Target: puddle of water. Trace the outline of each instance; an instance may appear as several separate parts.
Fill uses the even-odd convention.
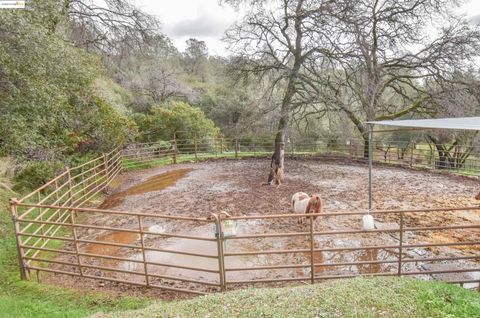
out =
[[[218,270],[218,259],[162,252],[158,251],[147,251],[145,254],[147,261],[161,263],[183,266],[192,267],[209,270]],[[175,239],[170,239],[156,246],[169,250],[180,251],[190,253],[196,253],[217,257],[217,242],[205,241],[177,238]],[[219,274],[158,265],[149,265],[149,272],[155,274],[187,278],[212,282],[217,282],[219,278]],[[252,257],[241,256],[237,257],[225,257],[225,264],[227,268],[247,268],[256,265],[261,265]],[[227,279],[250,279],[258,274],[253,272],[239,271],[241,272],[227,272]],[[246,250],[240,241],[226,240],[224,247],[224,252],[233,251]],[[118,268],[136,271],[141,269],[142,265],[137,263],[127,262],[121,262]],[[192,235],[204,236],[206,232],[213,234],[210,227],[202,227],[202,230],[197,229]],[[130,258],[137,260],[142,260],[142,254],[138,253]],[[161,230],[161,227],[156,229]]]
[[[306,267],[298,268],[296,269],[296,273],[298,277],[306,276],[306,277],[310,275],[310,253],[302,253],[302,257],[303,263],[308,265]],[[314,251],[313,256],[313,260],[314,264],[323,264],[324,260],[323,253],[319,251]],[[315,266],[314,267],[314,273],[315,275],[320,274],[325,271],[325,266],[319,265]]]
[[[139,235],[135,233],[119,231],[116,231],[111,233],[97,237],[95,240],[123,244],[130,244],[138,239],[139,239]],[[119,253],[122,247],[112,246],[100,244],[88,244],[85,250],[87,253],[104,255],[109,256],[120,256]]]
[[[152,251],[151,252],[147,252],[146,257],[148,261],[193,267],[210,270],[218,270],[218,259],[193,256],[167,253]],[[190,240],[186,239],[177,239],[173,244],[169,244],[167,248],[173,250],[195,253],[199,253],[209,255],[216,256],[217,252],[217,247],[216,242]],[[177,277],[181,277],[204,280],[214,282],[218,279],[218,274],[184,269],[153,265],[151,268],[153,273]]]
[[[124,201],[127,196],[134,195],[142,194],[155,191],[159,191],[174,185],[177,181],[184,177],[194,169],[177,169],[164,173],[153,176],[149,178],[145,181],[129,188],[125,190],[114,194],[106,198],[104,202],[98,207],[101,209],[107,209],[112,208],[119,205]]]
[[[373,249],[369,250],[349,252],[339,252],[341,253],[315,251],[313,254],[313,260],[315,264],[343,263],[344,262],[354,262],[375,261],[379,260],[381,256],[378,249]],[[318,265],[314,267],[314,271],[315,275],[323,274],[328,275],[326,272],[337,273],[348,271],[349,272],[356,272],[360,274],[366,274],[379,273],[383,271],[381,264],[360,264],[354,266],[350,265],[326,266]],[[304,276],[310,274],[310,267],[296,269],[297,275]],[[303,263],[310,264],[310,253],[303,253],[302,255]],[[298,243],[297,246],[309,246],[309,242],[304,242],[303,244]],[[318,249],[318,246],[314,247]]]
[[[148,228],[149,233],[150,232],[159,233],[164,233],[165,231],[165,227],[161,225],[153,225]]]
[[[114,231],[104,235],[99,236],[94,239],[97,241],[102,241],[123,244],[132,244],[141,238],[137,233],[119,231]],[[85,251],[87,253],[103,255],[110,256],[122,256],[121,251],[122,247],[112,246],[101,244],[96,244],[87,244]],[[147,231],[159,233],[165,232],[164,226],[158,225],[153,225],[149,227],[148,226]]]
[[[361,251],[355,258],[356,261],[375,261],[379,260],[379,250],[377,249],[368,249],[370,250]],[[362,274],[369,274],[378,273],[382,271],[381,266],[381,264],[360,264],[358,265],[357,266],[358,272]]]
[[[469,289],[473,289],[478,288],[476,289],[480,288],[480,283],[474,282],[472,283],[467,283],[463,284],[463,287]],[[470,276],[466,279],[476,280],[480,280],[480,272],[472,272],[467,276]]]

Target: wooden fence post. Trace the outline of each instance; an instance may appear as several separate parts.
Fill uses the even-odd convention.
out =
[[[220,153],[223,154],[223,148],[224,140],[222,136],[221,140],[220,149]]]
[[[235,149],[235,158],[238,158],[238,149],[239,151],[238,147],[239,149],[238,140],[239,139],[235,138],[235,147],[234,145]]]
[[[410,168],[414,167],[413,166],[413,160],[414,150],[416,146],[415,147],[415,142],[414,144],[413,142],[412,147],[410,158]]]
[[[197,152],[197,139],[195,134],[194,136],[194,149],[195,159],[196,163],[198,161]]]
[[[353,146],[351,138],[349,141],[349,156],[350,160],[353,160]]]
[[[176,136],[174,133],[173,146],[173,163],[176,164],[177,162],[177,143]]]
[[[434,146],[430,148],[430,151],[432,160],[431,165],[432,165],[432,169],[435,170],[436,166],[435,157],[435,153],[434,149],[435,145]]]

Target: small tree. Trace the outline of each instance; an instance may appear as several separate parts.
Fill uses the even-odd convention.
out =
[[[186,103],[177,101],[171,102],[164,105],[157,105],[152,108],[152,114],[134,114],[133,117],[139,128],[140,134],[140,141],[146,141],[171,140],[175,132],[178,139],[191,139],[196,136],[205,137],[215,137],[221,132],[215,125],[213,121],[207,118],[201,110]]]

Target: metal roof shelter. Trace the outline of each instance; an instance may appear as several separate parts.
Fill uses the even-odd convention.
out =
[[[402,127],[413,128],[436,129],[468,130],[475,130],[480,131],[480,117],[463,117],[461,118],[450,118],[428,119],[399,120],[377,121],[371,121],[366,124],[374,124],[388,126]]]
[[[366,122],[369,127],[369,210],[372,209],[372,154],[373,150],[372,147],[373,133],[374,133],[373,129],[374,125],[401,127],[408,128],[405,130],[412,129],[439,129],[462,130],[467,130],[480,131],[480,117],[462,117],[460,118],[450,118],[428,119],[397,120],[377,121],[372,121]]]

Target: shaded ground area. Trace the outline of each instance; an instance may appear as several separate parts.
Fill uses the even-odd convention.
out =
[[[296,192],[319,193],[325,202],[325,212],[365,210],[368,206],[367,187],[367,169],[366,165],[320,160],[288,160],[286,164],[286,183],[278,188],[263,185],[269,165],[268,160],[257,160],[216,161],[193,164],[185,164],[125,173],[115,182],[119,185],[102,204],[102,208],[170,215],[207,217],[213,212],[225,211],[233,215],[253,215],[290,213],[290,196]],[[374,209],[402,209],[435,208],[478,205],[474,198],[480,184],[476,179],[389,167],[374,167]],[[398,267],[394,260],[398,259],[398,250],[386,249],[340,252],[315,252],[314,263],[348,263],[340,266],[315,266],[315,275],[322,276],[380,273],[397,273]],[[330,248],[398,244],[398,235],[373,234],[325,235],[316,237],[315,248]],[[226,252],[309,248],[307,237],[285,237],[272,239],[228,240],[225,247]],[[468,224],[479,224],[480,210],[423,214],[410,214],[405,217],[405,226],[422,226]],[[308,252],[294,254],[227,257],[226,268],[244,268],[282,264],[306,264],[310,261]],[[172,233],[213,237],[213,225],[145,218],[145,227],[152,233]],[[146,246],[215,255],[217,246],[214,242],[167,238],[159,235],[147,234],[145,240]],[[237,234],[288,232],[301,232],[309,229],[292,219],[237,221]],[[149,291],[115,283],[81,280],[49,275],[47,280],[67,286],[159,295],[165,298],[177,297],[179,295],[161,291]],[[472,241],[480,239],[478,229],[405,234],[404,243]],[[227,281],[260,279],[310,277],[310,268],[306,266],[279,270],[231,271],[227,273]],[[194,265],[211,271],[219,267],[216,259],[149,251],[145,257],[150,261],[188,266]],[[467,255],[479,255],[477,246],[472,246],[413,249],[403,251],[406,258]],[[148,268],[149,273],[201,280],[216,283],[219,274],[153,265]],[[361,216],[317,218],[315,231],[361,229]],[[135,233],[101,232],[97,230],[81,230],[78,235],[83,238],[130,244],[138,243],[139,237]],[[82,220],[83,223],[126,228],[139,226],[137,218],[96,214]],[[80,249],[89,253],[107,255],[119,255],[135,260],[141,259],[143,255],[127,249],[96,244],[83,244]],[[401,269],[405,272],[448,268],[479,267],[473,260],[459,262],[415,263],[407,264]],[[142,272],[144,264],[84,258],[83,263]],[[90,274],[144,282],[142,276],[113,273],[106,274],[95,269],[86,269]],[[375,218],[377,228],[397,228],[397,216]],[[155,282],[167,286],[195,289],[201,286],[158,278]],[[451,280],[460,279],[480,279],[475,271],[469,274],[456,274],[454,278],[439,274],[435,278]],[[352,265],[348,262],[389,261],[393,263]],[[213,287],[202,287],[204,291],[214,291]],[[74,260],[63,255],[63,259]],[[420,277],[431,280],[431,276]]]

